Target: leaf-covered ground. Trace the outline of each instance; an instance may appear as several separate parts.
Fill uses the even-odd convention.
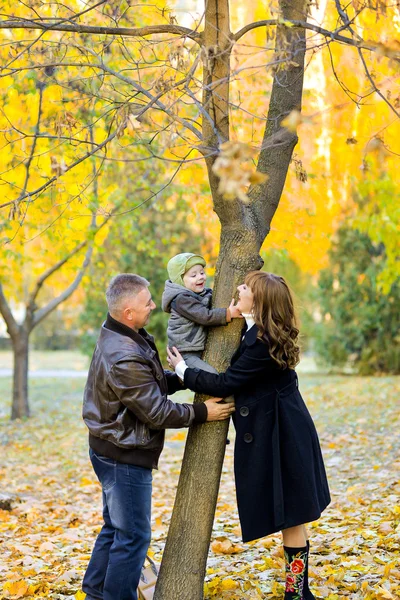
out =
[[[360,600],[400,599],[400,481],[399,398],[400,378],[370,378],[325,376],[314,374],[301,376],[301,388],[318,428],[328,471],[333,501],[321,519],[310,527],[312,550],[310,573],[311,585],[317,598]],[[33,417],[27,422],[8,422],[10,379],[1,378],[0,383],[0,438],[1,452],[0,489],[17,497],[12,511],[0,511],[0,598],[51,598],[55,600],[84,600],[80,584],[96,534],[100,527],[100,490],[87,457],[87,434],[80,417],[83,379],[33,379],[31,386]],[[279,534],[249,544],[242,544],[235,503],[232,457],[233,442],[227,449],[205,585],[205,599],[278,599],[283,597],[282,560]],[[182,431],[169,431],[160,470],[154,473],[153,532],[152,551],[156,560],[160,559],[173,503],[186,434]]]

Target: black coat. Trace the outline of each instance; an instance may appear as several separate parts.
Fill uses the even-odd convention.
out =
[[[236,434],[234,461],[237,500],[243,540],[247,542],[277,531],[316,520],[330,502],[329,490],[317,433],[313,422],[299,391],[296,372],[290,369],[282,370],[270,356],[268,345],[257,337],[257,328],[255,325],[247,331],[231,361],[231,365],[225,373],[215,374],[191,368],[185,369],[184,384],[194,391],[220,397],[234,395],[236,408],[234,419]]]

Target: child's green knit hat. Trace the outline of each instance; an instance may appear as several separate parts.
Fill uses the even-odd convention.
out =
[[[171,282],[185,287],[182,276],[192,267],[199,264],[204,267],[206,266],[206,261],[201,255],[197,255],[192,253],[180,253],[169,260],[167,267],[169,278]]]

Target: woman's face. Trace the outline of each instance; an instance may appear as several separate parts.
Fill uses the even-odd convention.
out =
[[[253,308],[254,298],[251,288],[246,285],[247,284],[243,284],[237,287],[239,294],[239,300],[237,306],[242,314],[251,313]]]

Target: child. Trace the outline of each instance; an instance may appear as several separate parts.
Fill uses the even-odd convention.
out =
[[[212,296],[212,290],[205,287],[206,277],[204,269],[206,262],[202,256],[190,253],[182,253],[173,257],[168,263],[167,267],[169,278],[166,282],[162,298],[162,309],[170,315],[167,331],[169,348],[176,346],[180,351],[188,366],[195,367],[214,373],[218,372],[201,358],[205,345],[207,334],[206,327],[225,325],[234,318],[238,318],[242,315],[234,306],[233,300],[228,308],[210,308]]]

